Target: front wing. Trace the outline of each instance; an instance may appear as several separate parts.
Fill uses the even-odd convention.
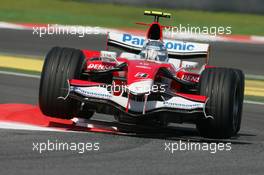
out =
[[[69,91],[68,96],[79,100],[85,102],[89,102],[94,103],[111,105],[113,107],[129,115],[134,116],[140,116],[159,112],[166,111],[177,113],[184,113],[188,114],[199,113],[205,114],[206,99],[202,100],[193,98],[191,99],[177,94],[168,99],[160,101],[158,100],[148,100],[146,95],[145,100],[141,101],[131,99],[129,95],[127,97],[120,95],[115,95],[107,90],[104,86],[100,86],[100,84],[91,82],[87,82],[84,84],[80,83],[76,83],[70,82],[69,85]]]

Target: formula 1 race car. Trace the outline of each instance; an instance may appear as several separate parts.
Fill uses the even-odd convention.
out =
[[[74,117],[91,118],[95,112],[114,115],[118,122],[139,124],[150,121],[164,128],[170,123],[195,123],[202,137],[215,138],[229,138],[237,134],[240,129],[244,94],[244,75],[242,71],[237,69],[213,67],[208,65],[209,57],[209,45],[204,43],[186,42],[167,39],[163,39],[163,26],[158,22],[161,17],[169,18],[171,14],[153,11],[145,11],[144,15],[154,16],[154,22],[145,25],[149,27],[145,37],[130,34],[112,33],[107,33],[107,45],[123,49],[121,53],[107,50],[103,51],[81,50],[70,48],[53,47],[46,56],[41,76],[39,95],[39,105],[42,112],[48,116],[66,119],[70,119]]]

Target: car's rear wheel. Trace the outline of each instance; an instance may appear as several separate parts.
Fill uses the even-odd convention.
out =
[[[78,114],[80,106],[80,102],[73,99],[68,98],[64,99],[60,99],[59,97],[66,97],[68,92],[68,79],[80,79],[85,60],[83,53],[79,50],[70,48],[65,48],[55,47],[50,50],[46,56],[42,71],[40,83],[39,96],[39,105],[42,112],[46,115],[59,118],[69,119]],[[91,114],[87,114],[88,117]]]
[[[214,138],[229,138],[234,135],[239,131],[241,123],[242,110],[244,93],[244,75],[241,71],[236,69],[220,68],[209,68],[204,70],[200,78],[199,89],[200,94],[208,97],[208,102],[207,100],[205,111],[207,118],[197,121],[197,128],[200,133],[203,137]]]

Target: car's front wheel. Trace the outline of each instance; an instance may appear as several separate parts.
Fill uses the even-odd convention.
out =
[[[39,93],[39,105],[42,112],[46,115],[59,118],[69,119],[76,115],[80,106],[80,102],[70,98],[64,99],[59,98],[61,97],[66,97],[68,92],[69,87],[68,82],[69,79],[80,79],[85,60],[84,56],[81,50],[74,49],[70,48],[65,48],[55,47],[50,50],[46,56],[43,67],[41,75]]]
[[[207,118],[197,121],[197,128],[201,135],[205,137],[212,138],[229,138],[237,133],[240,129],[242,110],[244,94],[244,75],[241,71],[236,69],[222,68],[209,68],[204,70],[200,78],[199,88],[200,94],[208,97],[206,105],[205,111]]]

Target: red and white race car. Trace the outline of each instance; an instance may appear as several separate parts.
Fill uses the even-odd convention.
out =
[[[91,118],[94,112],[114,115],[117,121],[124,122],[144,123],[150,121],[164,127],[169,123],[194,123],[202,136],[212,138],[229,138],[237,133],[240,129],[244,92],[244,74],[240,70],[228,68],[219,68],[208,65],[209,55],[209,48],[208,44],[163,39],[162,32],[163,26],[159,22],[159,17],[171,17],[168,13],[145,11],[145,15],[154,16],[154,22],[145,25],[149,26],[145,37],[137,36],[129,34],[109,33],[107,39],[108,46],[115,46],[121,48],[124,52],[82,50],[56,47],[52,48],[46,56],[41,77],[39,96],[39,103],[41,111],[46,115],[59,118],[69,119],[74,117]]]

